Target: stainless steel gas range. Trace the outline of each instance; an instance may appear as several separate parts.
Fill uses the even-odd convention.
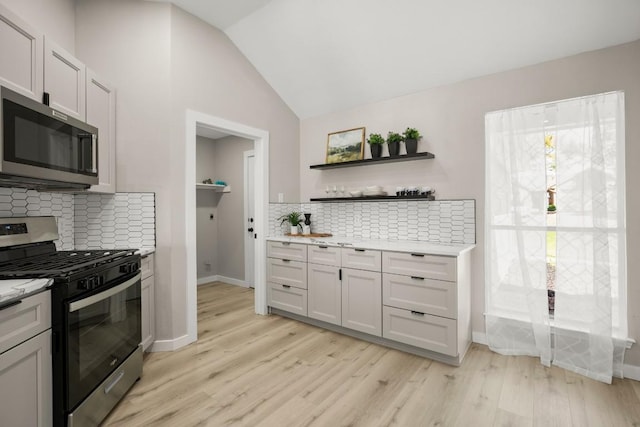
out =
[[[135,249],[75,251],[57,251],[53,240],[59,239],[55,217],[0,218],[0,279],[33,278],[53,278],[52,293],[53,426],[98,426],[141,375],[142,369],[141,326],[141,291],[140,258]]]

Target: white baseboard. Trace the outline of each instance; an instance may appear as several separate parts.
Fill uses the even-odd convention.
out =
[[[218,275],[211,276],[203,277],[197,279],[197,286],[204,284],[219,281],[230,284],[248,288],[251,286],[246,281],[229,277]]]
[[[185,346],[189,344],[195,340],[191,339],[188,334],[184,335],[170,340],[156,340],[150,347],[148,351],[152,352],[173,351]]]
[[[217,275],[211,275],[213,276],[209,276],[198,278],[197,280],[197,284],[198,286],[204,284],[212,282],[219,281],[219,276]]]
[[[625,364],[624,366],[623,364],[623,374],[624,378],[632,379],[633,380],[640,381],[640,366],[630,365]]]

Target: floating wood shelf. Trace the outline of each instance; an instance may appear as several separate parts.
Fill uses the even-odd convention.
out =
[[[217,192],[229,193],[232,191],[231,190],[230,186],[219,185],[217,184],[212,184],[196,183],[196,189],[199,190],[207,190]]]
[[[392,201],[415,200],[421,200],[434,201],[435,197],[431,195],[393,196],[388,195],[386,196],[373,196],[351,197],[340,197],[318,198],[311,198],[310,201],[313,202],[336,202],[359,201]]]
[[[350,161],[337,163],[311,165],[309,169],[321,169],[319,170],[340,168],[375,164],[390,163],[426,159],[431,159],[436,158],[434,154],[427,152],[422,152],[420,153],[410,154],[367,159]]]

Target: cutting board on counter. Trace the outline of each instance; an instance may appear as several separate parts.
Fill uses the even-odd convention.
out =
[[[284,235],[291,237],[301,237],[308,238],[327,237],[332,237],[332,233],[320,233],[300,234],[295,234],[287,233]]]

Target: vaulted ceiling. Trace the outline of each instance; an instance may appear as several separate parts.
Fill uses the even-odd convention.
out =
[[[307,118],[399,96],[442,85],[640,39],[640,1],[636,0],[289,0],[171,0],[174,4],[224,31],[268,82],[300,118]]]

